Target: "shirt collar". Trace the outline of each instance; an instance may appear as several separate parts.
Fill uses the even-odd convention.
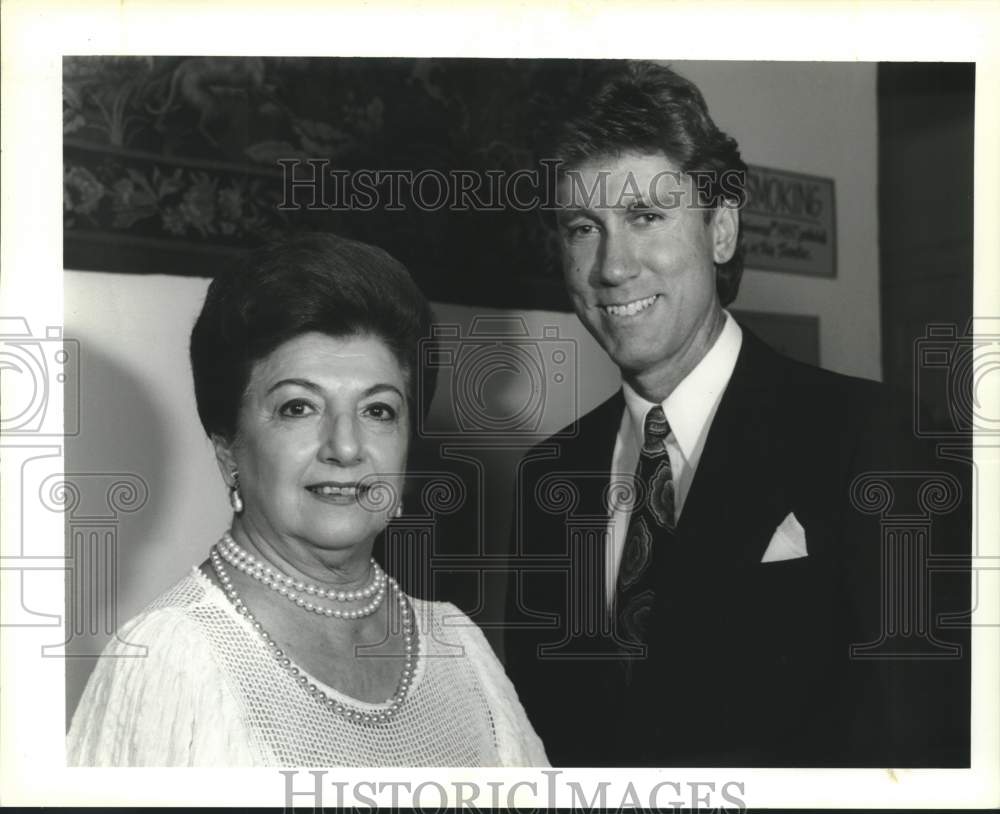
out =
[[[707,353],[661,404],[675,439],[685,459],[690,460],[705,429],[713,416],[734,369],[742,342],[742,330],[728,312],[724,310],[725,320],[721,333]],[[635,392],[627,383],[623,383],[623,392],[637,442],[641,449],[645,416],[656,404],[648,401]]]

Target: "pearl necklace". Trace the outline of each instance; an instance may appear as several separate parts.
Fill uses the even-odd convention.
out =
[[[353,722],[366,725],[385,723],[397,716],[406,697],[415,674],[416,655],[413,644],[413,624],[412,611],[404,593],[392,577],[385,577],[396,594],[402,625],[404,664],[395,693],[376,711],[354,708],[335,699],[309,681],[308,675],[290,659],[267,632],[239,596],[228,573],[222,563],[221,546],[215,545],[210,552],[210,561],[221,586],[237,611],[247,619],[269,650],[272,656],[306,693],[331,712]]]
[[[372,557],[370,562],[373,573],[372,581],[363,589],[347,591],[329,589],[295,580],[259,560],[237,544],[227,531],[216,547],[226,562],[305,610],[325,617],[353,619],[363,618],[373,614],[380,606],[384,597],[386,576]],[[309,597],[323,598],[341,602],[369,599],[374,592],[374,597],[369,603],[358,609],[342,610],[314,603]]]

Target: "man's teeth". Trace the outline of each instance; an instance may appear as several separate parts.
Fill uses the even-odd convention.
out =
[[[655,295],[644,299],[634,301],[624,305],[613,305],[603,306],[608,313],[615,316],[632,316],[644,310],[654,303],[658,295]]]
[[[312,487],[312,490],[324,495],[333,496],[356,496],[358,491],[356,486],[346,486],[342,487],[338,486],[325,485],[318,487]]]

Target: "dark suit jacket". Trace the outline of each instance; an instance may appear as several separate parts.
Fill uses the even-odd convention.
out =
[[[856,474],[876,467],[882,431],[880,385],[800,364],[775,353],[744,329],[742,350],[716,414],[672,543],[654,547],[656,597],[646,658],[636,661],[632,685],[625,685],[618,643],[607,628],[600,537],[607,525],[607,485],[616,435],[625,405],[620,392],[526,456],[519,473],[505,649],[509,673],[554,765],[869,766],[921,763],[899,749],[906,730],[893,721],[893,694],[902,687],[891,662],[850,659],[849,644],[878,640],[880,629],[880,518],[853,509],[849,489]],[[760,561],[776,528],[792,511],[805,530],[809,557],[770,563]],[[913,710],[896,710],[905,721]]]

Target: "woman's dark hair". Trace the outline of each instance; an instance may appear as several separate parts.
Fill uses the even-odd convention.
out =
[[[701,92],[694,84],[664,65],[647,62],[614,62],[585,88],[554,137],[550,150],[553,157],[562,163],[562,171],[571,170],[592,159],[613,156],[630,151],[648,154],[662,152],[681,171],[695,176],[701,206],[706,207],[706,219],[723,200],[741,207],[745,200],[746,165],[741,158],[737,142],[718,129],[711,117]],[[741,222],[735,253],[727,263],[717,264],[716,285],[721,303],[724,307],[736,298],[743,268],[743,243]]]
[[[383,340],[407,375],[411,433],[416,430],[418,409],[427,410],[434,390],[435,368],[420,365],[420,340],[430,335],[431,313],[428,303],[403,265],[379,248],[330,234],[313,233],[266,246],[250,253],[239,264],[220,273],[210,284],[204,305],[191,334],[190,352],[198,414],[207,434],[231,441],[236,437],[238,411],[254,364],[284,343],[304,333],[317,332],[336,337],[370,335]]]

